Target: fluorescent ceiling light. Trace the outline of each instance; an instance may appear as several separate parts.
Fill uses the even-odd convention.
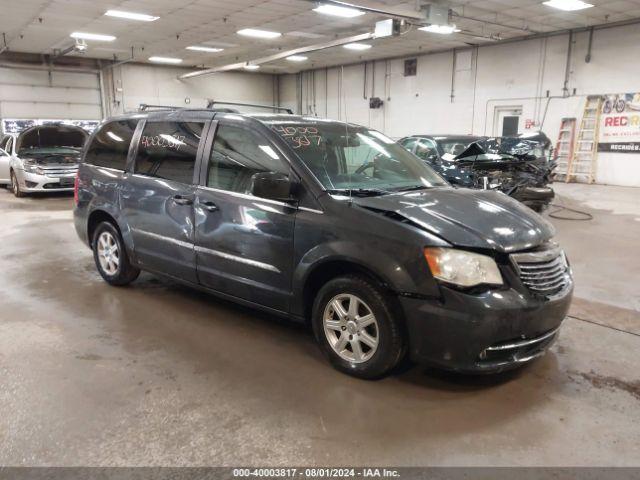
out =
[[[124,142],[124,139],[114,133],[110,131],[108,131],[107,134],[109,137],[115,141],[120,142]]]
[[[182,146],[186,145],[184,142],[168,134],[160,134],[159,136],[165,140],[170,144],[174,146]]]
[[[370,49],[372,46],[368,44],[356,43],[349,43],[342,46],[347,49],[360,51]]]
[[[299,55],[291,55],[293,56],[286,57],[286,60],[293,62],[303,62],[308,60],[308,57]]]
[[[318,13],[335,16],[346,18],[352,18],[363,15],[366,13],[354,8],[323,4],[312,10]]]
[[[214,53],[220,52],[224,50],[223,48],[208,47],[202,46],[190,46],[186,47],[187,50]]]
[[[174,64],[179,64],[183,62],[183,60],[179,58],[164,57],[158,56],[151,56],[153,57],[149,57],[149,61],[157,63]]]
[[[104,14],[107,16],[126,19],[135,20],[137,21],[152,22],[157,20],[161,17],[144,14],[128,12],[124,11],[114,10],[109,10]]]
[[[432,33],[445,34],[450,34],[461,31],[454,25],[437,25],[433,24],[423,27],[419,28],[419,30]]]
[[[73,32],[70,36],[71,38],[87,40],[102,41],[110,42],[116,40],[115,36],[99,34],[95,34],[82,32]]]
[[[245,71],[246,70],[253,71],[260,69],[260,66],[258,65],[248,65],[244,66]]]
[[[248,28],[249,29],[243,29],[236,32],[239,34],[245,36],[253,37],[258,38],[271,39],[280,37],[282,34],[278,32],[269,31],[256,29],[252,29]]]
[[[544,6],[545,5],[565,11],[574,11],[581,10],[593,7],[593,5],[579,0],[551,0],[544,2]]]

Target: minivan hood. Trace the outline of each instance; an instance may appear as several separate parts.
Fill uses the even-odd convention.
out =
[[[429,232],[434,234],[455,246],[496,250],[502,252],[510,252],[528,249],[539,245],[551,239],[555,233],[553,226],[547,221],[528,208],[502,193],[480,190],[445,188],[432,188],[416,192],[394,194],[377,197],[353,198],[353,203],[366,209],[383,212],[393,212],[405,218]]]

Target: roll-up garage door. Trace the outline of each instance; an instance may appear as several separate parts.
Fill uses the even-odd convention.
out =
[[[99,77],[97,73],[72,72],[6,68],[2,67],[0,71],[0,118],[29,119],[58,119],[81,120],[98,120],[102,118],[102,110]]]

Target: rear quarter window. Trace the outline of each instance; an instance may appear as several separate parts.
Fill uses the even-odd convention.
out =
[[[131,141],[137,126],[138,120],[123,120],[106,123],[94,137],[87,151],[85,158],[85,163],[97,166],[120,170],[124,171]]]

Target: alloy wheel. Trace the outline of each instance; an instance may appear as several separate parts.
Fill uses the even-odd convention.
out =
[[[118,244],[113,235],[110,232],[106,231],[100,234],[97,244],[97,250],[98,258],[101,267],[106,274],[110,276],[115,276],[118,272],[120,261],[120,254]]]
[[[332,348],[342,359],[352,363],[365,363],[375,354],[379,344],[379,327],[375,316],[369,306],[360,298],[352,294],[341,294],[334,297],[325,307],[323,318],[323,326],[325,335]]]

